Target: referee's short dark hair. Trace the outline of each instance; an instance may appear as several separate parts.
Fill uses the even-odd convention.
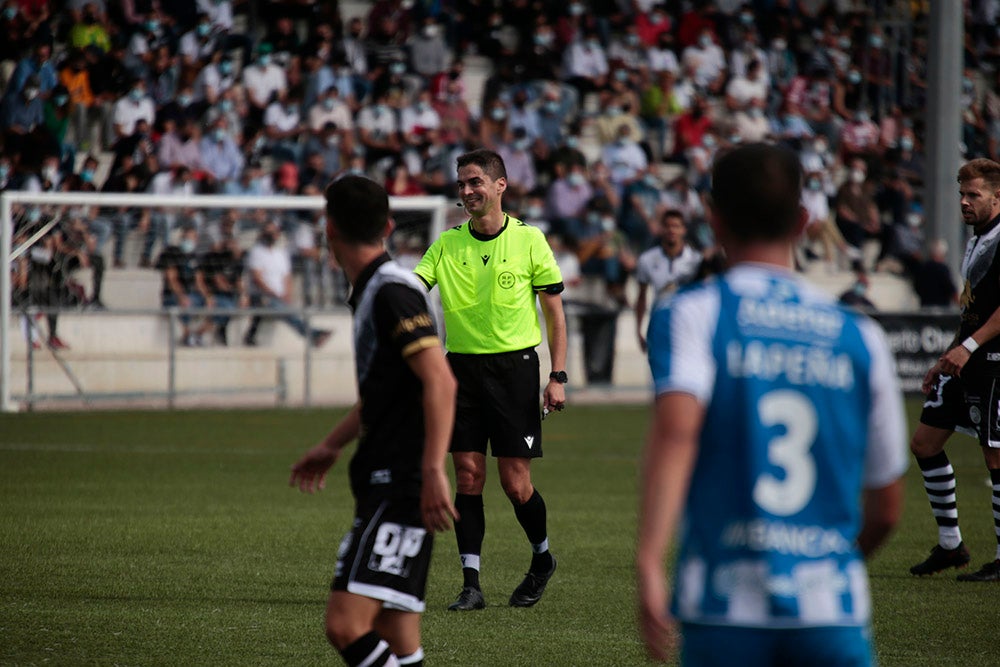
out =
[[[389,219],[389,205],[387,193],[383,186],[367,177],[349,174],[336,179],[327,185],[324,193],[328,222],[334,225],[345,241],[356,243],[373,243],[378,241],[382,236]]]
[[[720,224],[738,241],[745,242],[778,240],[792,235],[799,218],[803,173],[798,155],[790,149],[773,144],[753,143],[734,148],[718,156],[712,170],[712,205]]]
[[[507,178],[505,164],[502,157],[494,151],[486,149],[475,149],[459,156],[456,161],[458,169],[471,165],[479,166],[485,174],[495,181],[500,178]]]

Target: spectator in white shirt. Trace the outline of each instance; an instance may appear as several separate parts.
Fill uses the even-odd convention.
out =
[[[152,99],[146,95],[146,84],[142,78],[136,77],[133,81],[129,91],[115,103],[113,111],[113,122],[116,139],[120,139],[131,136],[135,132],[136,123],[140,120],[146,120],[151,127],[155,119],[156,110]]]
[[[684,49],[682,56],[682,63],[688,71],[693,72],[695,85],[712,93],[718,93],[721,89],[725,79],[726,61],[724,50],[716,43],[715,31],[710,27],[704,27],[700,34],[697,43]]]
[[[278,93],[286,91],[288,86],[286,72],[272,61],[273,46],[265,42],[258,47],[258,55],[256,61],[245,67],[242,73],[243,84],[248,98],[252,119],[259,122],[263,120],[264,111]]]
[[[763,70],[762,61],[755,60],[748,63],[745,74],[733,75],[726,87],[726,105],[732,111],[747,109],[752,101],[758,100],[763,102],[767,100],[768,86],[762,74]]]
[[[609,70],[606,54],[594,30],[587,30],[580,39],[574,40],[567,48],[564,57],[564,79],[578,90],[581,98],[588,93],[597,91],[605,86]]]
[[[264,125],[268,148],[275,159],[280,162],[287,161],[300,163],[302,155],[302,146],[300,142],[300,137],[305,131],[305,126],[302,121],[299,108],[301,99],[300,93],[295,89],[280,91],[274,101],[266,107],[264,118]]]
[[[648,159],[646,154],[637,142],[633,139],[630,125],[621,125],[618,130],[618,134],[616,140],[602,149],[600,160],[608,169],[610,181],[615,187],[620,195],[625,184],[634,179],[648,168]]]
[[[227,55],[221,52],[215,52],[208,63],[198,72],[193,85],[193,93],[194,101],[202,104],[206,107],[216,104],[223,92],[233,87],[236,82],[234,74],[234,65],[232,59]]]
[[[181,217],[197,226],[200,222],[200,218],[193,209],[165,208],[156,208],[149,210],[145,220],[140,223],[140,229],[145,229],[145,237],[140,260],[140,267],[151,267],[151,258],[154,245],[158,239],[163,249],[169,246],[171,233]],[[195,193],[195,183],[188,167],[181,166],[173,169],[166,169],[153,176],[148,187],[148,192],[153,195],[190,196]]]

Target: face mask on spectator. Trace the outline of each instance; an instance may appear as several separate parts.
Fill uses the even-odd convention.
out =
[[[189,238],[185,238],[180,241],[180,248],[181,252],[185,254],[189,254],[193,253],[196,247],[196,243],[195,240]]]
[[[531,205],[526,208],[525,214],[527,219],[531,220],[538,219],[542,217],[543,213],[542,207],[538,205]]]
[[[92,169],[83,169],[80,174],[81,180],[85,183],[89,183],[93,182],[95,174]]]
[[[388,108],[385,104],[379,104],[374,107],[374,112],[376,116],[380,116],[388,112]]]
[[[866,123],[869,121],[870,117],[867,111],[858,111],[855,116],[856,122],[861,123]]]
[[[545,102],[544,107],[549,113],[555,114],[559,112],[560,108],[560,103],[555,100],[549,100]]]
[[[857,84],[861,82],[862,78],[861,73],[855,70],[851,70],[848,74],[848,81],[852,84]]]
[[[9,165],[3,163],[0,167],[0,181],[6,181],[10,173]]]
[[[569,3],[568,11],[571,16],[581,16],[584,12],[584,8],[582,4],[578,3]]]
[[[60,107],[64,105],[68,102],[68,96],[64,95],[54,96],[53,101],[56,107]]]
[[[579,146],[579,141],[578,137],[574,136],[568,136],[565,140],[566,145],[568,148],[575,149]]]
[[[258,59],[259,64],[263,67],[267,67],[271,62],[271,54],[261,54]]]
[[[570,185],[574,187],[579,187],[585,183],[585,179],[582,173],[576,172],[571,172],[567,179]]]
[[[905,151],[909,151],[913,149],[914,145],[913,139],[907,136],[905,136],[900,139],[900,147]]]
[[[716,145],[715,138],[711,135],[704,135],[702,139],[702,146],[707,149],[712,150]]]
[[[625,40],[628,46],[634,47],[639,45],[639,36],[633,33],[628,33]]]
[[[38,95],[39,89],[34,87],[25,87],[24,92],[25,98],[30,101],[35,99]]]
[[[6,7],[3,12],[3,16],[7,21],[12,20],[16,16],[18,12],[16,7]]]
[[[159,28],[159,20],[150,20],[146,22],[146,27],[148,31],[152,32],[156,32]]]
[[[179,105],[183,107],[186,107],[192,103],[193,99],[191,95],[187,94],[183,94],[178,96],[177,100]]]
[[[210,24],[204,23],[199,23],[196,29],[198,37],[207,37],[211,30]]]
[[[617,81],[623,82],[627,81],[629,77],[628,71],[623,69],[619,69],[615,71],[615,77]]]
[[[698,40],[698,44],[702,49],[709,47],[712,43],[711,37],[708,35],[701,35]]]
[[[589,211],[586,217],[588,224],[592,226],[599,226],[601,217],[599,213],[595,211]]]
[[[596,39],[588,39],[585,43],[588,48],[597,50],[600,46],[600,42]]]
[[[228,99],[224,99],[219,102],[220,109],[223,113],[232,111],[233,107],[233,102]]]
[[[438,27],[434,25],[428,25],[423,28],[423,33],[425,37],[429,39],[438,36]]]
[[[822,185],[820,179],[816,177],[813,177],[808,180],[808,187],[810,190],[817,191],[821,189]]]
[[[53,182],[57,179],[58,175],[58,169],[53,166],[46,166],[42,168],[41,173],[42,176],[45,181]]]
[[[212,135],[215,141],[220,143],[224,140],[225,136],[225,130],[222,128],[214,128]]]
[[[340,141],[339,136],[335,134],[330,134],[326,139],[326,143],[328,147],[335,148],[339,145]]]
[[[850,172],[850,179],[853,183],[858,184],[864,183],[866,178],[866,172],[860,169],[852,169]]]
[[[422,100],[417,102],[416,107],[418,112],[422,113],[426,112],[429,108],[429,104],[425,101]]]
[[[41,218],[41,209],[37,207],[33,207],[28,210],[27,217],[29,222],[34,223],[38,222]]]
[[[219,63],[219,69],[220,73],[224,75],[228,75],[232,73],[233,69],[233,65],[231,61],[227,60],[224,60]]]
[[[518,150],[523,151],[528,149],[530,145],[530,141],[526,138],[522,138],[515,141],[513,146]]]
[[[552,34],[547,32],[542,33],[538,33],[534,35],[534,43],[537,45],[546,47],[552,44],[553,38]]]
[[[787,48],[787,43],[782,39],[775,39],[772,43],[772,49],[775,51],[783,51]]]
[[[398,76],[404,74],[406,70],[405,64],[396,62],[390,65],[390,72],[394,75]]]
[[[821,155],[827,152],[828,147],[826,142],[822,140],[816,140],[813,145],[813,149],[816,153]]]
[[[654,174],[647,174],[642,178],[646,185],[652,188],[659,188],[659,181]]]
[[[129,96],[133,101],[138,102],[143,98],[144,92],[141,88],[134,88],[129,91]]]
[[[604,232],[613,232],[616,228],[616,223],[614,218],[609,216],[605,216],[601,218],[601,227]]]
[[[334,107],[334,99],[327,97],[322,101],[322,105],[324,109],[328,110],[332,110]]]
[[[870,39],[870,43],[873,48],[880,49],[883,45],[883,38],[878,35],[872,35]]]
[[[759,118],[763,116],[763,110],[757,107],[751,107],[749,111],[749,115],[753,118]]]
[[[496,121],[501,121],[506,118],[506,111],[502,108],[495,108],[491,110],[491,117]]]

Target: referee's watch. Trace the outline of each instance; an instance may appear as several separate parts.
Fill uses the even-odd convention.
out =
[[[560,371],[554,371],[549,374],[549,378],[561,384],[566,384],[568,381],[568,377],[566,371],[562,370]]]

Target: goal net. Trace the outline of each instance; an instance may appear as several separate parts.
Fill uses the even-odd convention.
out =
[[[263,401],[293,404],[348,403],[355,399],[350,314],[343,302],[347,282],[326,249],[323,199],[319,196],[257,196],[114,194],[67,192],[31,193],[8,190],[0,195],[0,403],[3,412],[28,407],[117,402],[145,405],[246,405]],[[395,229],[388,248],[398,261],[414,267],[430,241],[464,214],[441,196],[390,197]]]

